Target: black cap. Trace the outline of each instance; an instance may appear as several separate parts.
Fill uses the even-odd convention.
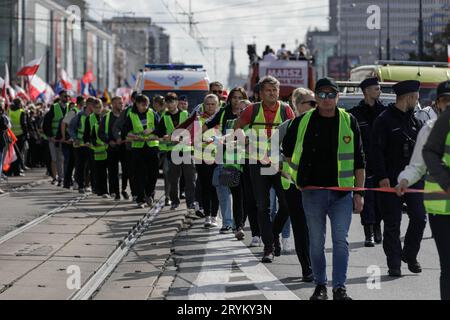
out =
[[[181,95],[179,98],[180,101],[187,101],[188,99],[186,95]]]
[[[368,87],[371,86],[375,86],[379,85],[379,83],[378,78],[374,77],[375,78],[370,78],[363,80],[359,86],[362,90],[364,90]]]
[[[421,83],[419,81],[413,80],[406,80],[408,81],[403,81],[396,84],[392,87],[394,91],[397,96],[401,96],[406,94],[415,92],[419,92],[420,87]]]
[[[319,90],[325,87],[330,87],[336,91],[337,92],[339,92],[339,88],[334,79],[326,77],[317,81],[315,89],[315,92],[319,92]]]
[[[437,98],[441,97],[442,96],[450,96],[450,81],[446,81],[439,84],[437,90]]]

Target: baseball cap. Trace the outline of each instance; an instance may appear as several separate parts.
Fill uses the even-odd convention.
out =
[[[339,92],[339,88],[334,79],[326,77],[327,78],[323,78],[317,81],[315,88],[315,92],[319,92],[322,88],[329,87],[333,89],[337,92]]]

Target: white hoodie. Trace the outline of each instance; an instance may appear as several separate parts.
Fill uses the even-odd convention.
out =
[[[423,149],[427,141],[435,123],[436,119],[427,121],[419,133],[416,142],[413,154],[409,164],[400,174],[398,178],[398,184],[405,178],[408,182],[409,187],[415,184],[422,179],[422,178],[427,172],[427,167],[424,161],[422,154]],[[433,111],[433,112],[437,119],[437,114]]]

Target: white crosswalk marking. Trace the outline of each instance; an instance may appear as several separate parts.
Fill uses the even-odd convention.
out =
[[[216,234],[217,231],[212,231],[209,236],[203,261],[201,271],[189,292],[189,300],[220,300],[233,299],[255,295],[263,296],[269,300],[298,300],[299,298],[293,293],[270,272],[253,254],[241,241],[236,241],[232,235],[224,235]],[[234,283],[233,279],[239,280]]]

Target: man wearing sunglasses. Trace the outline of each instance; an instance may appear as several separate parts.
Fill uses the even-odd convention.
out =
[[[361,82],[360,87],[364,95],[364,99],[354,108],[349,111],[358,121],[360,127],[364,151],[367,160],[366,179],[366,188],[372,188],[377,186],[374,180],[373,171],[370,166],[371,158],[370,152],[372,128],[375,120],[386,108],[379,99],[381,94],[381,88],[377,78],[370,78]],[[361,222],[364,227],[365,239],[365,247],[374,247],[376,242],[378,244],[382,243],[381,222],[381,215],[376,200],[376,193],[372,191],[368,191],[365,195],[365,200],[363,212],[361,214]]]
[[[353,211],[360,213],[363,208],[363,193],[357,192],[322,190],[316,189],[338,187],[343,188],[364,187],[365,177],[365,161],[359,126],[355,118],[344,110],[337,108],[339,97],[339,88],[333,79],[325,78],[317,81],[315,93],[317,104],[317,108],[306,113],[293,121],[283,141],[283,153],[291,166],[290,174],[298,188],[302,190],[302,197],[309,234],[311,262],[316,288],[311,300],[328,300],[325,247],[327,215],[331,222],[333,246],[333,300],[351,300],[346,291],[346,285],[349,255],[348,234],[351,223]]]

